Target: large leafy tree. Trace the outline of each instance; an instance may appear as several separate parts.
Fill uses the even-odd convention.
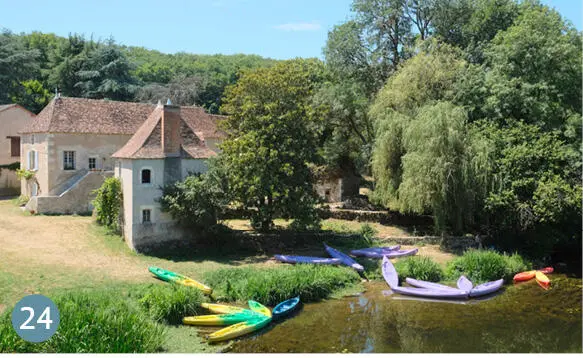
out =
[[[5,103],[10,103],[11,94],[20,91],[21,82],[30,78],[38,71],[38,64],[36,61],[40,53],[35,50],[28,50],[19,38],[8,31],[5,31],[0,34],[0,104]]]
[[[131,100],[136,90],[136,81],[131,75],[132,65],[128,60],[124,53],[114,44],[113,40],[109,40],[106,44],[98,46],[94,51],[90,53],[81,70],[76,73],[80,80],[74,86],[81,89],[82,97],[97,98],[105,98],[115,100]]]
[[[295,226],[304,228],[316,225],[318,220],[315,210],[317,198],[313,188],[312,174],[307,163],[317,160],[316,135],[313,130],[313,122],[318,120],[310,100],[316,87],[322,78],[323,66],[319,61],[297,59],[279,63],[273,67],[244,72],[237,84],[228,88],[222,110],[230,115],[224,126],[230,137],[222,143],[221,163],[228,174],[231,191],[237,201],[250,211],[252,225],[261,230],[269,230],[273,225],[273,219],[278,216],[294,219]]]

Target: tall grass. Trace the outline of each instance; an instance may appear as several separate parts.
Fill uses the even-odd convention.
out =
[[[520,255],[514,254],[510,256],[491,250],[468,250],[461,256],[454,259],[447,264],[446,271],[447,277],[455,281],[462,273],[475,283],[480,283],[503,278],[507,282],[511,281],[514,274],[528,269],[530,264],[523,259]]]
[[[160,351],[164,342],[164,329],[151,321],[133,305],[127,301],[111,295],[109,291],[87,293],[85,292],[70,293],[55,297],[54,301],[59,309],[61,315],[59,328],[53,337],[47,341],[39,344],[34,344],[26,342],[19,337],[12,327],[10,319],[11,310],[7,310],[0,320],[0,353],[17,352],[74,353],[143,353]]]
[[[218,299],[229,301],[244,301],[250,299],[272,306],[286,299],[299,295],[303,302],[317,301],[328,297],[336,291],[356,284],[361,281],[359,275],[350,268],[313,265],[282,265],[272,268],[264,268],[260,269],[251,267],[222,269],[207,273],[204,280],[213,288]]]
[[[200,305],[203,301],[204,297],[201,291],[197,289],[180,285],[168,284],[162,285],[152,285],[140,299],[139,302],[151,319],[158,322],[162,322],[170,324],[180,324],[183,317],[199,314],[200,309]]]
[[[408,277],[421,280],[433,282],[438,282],[443,279],[444,273],[442,268],[430,258],[425,256],[411,256],[413,257],[408,257],[398,260],[394,265],[399,277],[399,280],[402,282]]]

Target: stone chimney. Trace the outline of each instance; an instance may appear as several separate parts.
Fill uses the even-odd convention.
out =
[[[181,142],[181,136],[180,131],[181,127],[180,108],[179,106],[169,105],[168,104],[163,106],[162,123],[161,121],[162,133],[162,147],[165,154],[170,157],[180,156]]]

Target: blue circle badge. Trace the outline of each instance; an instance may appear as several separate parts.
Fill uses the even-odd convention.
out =
[[[36,343],[44,342],[52,337],[57,330],[60,322],[60,314],[58,309],[54,302],[46,296],[36,294],[24,297],[16,304],[12,312],[12,324],[14,329],[21,338],[26,341]]]

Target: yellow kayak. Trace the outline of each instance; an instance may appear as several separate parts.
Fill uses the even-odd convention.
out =
[[[221,314],[240,313],[245,311],[246,309],[244,308],[233,306],[217,304],[207,303],[201,303],[201,307],[205,308],[214,313]]]
[[[250,309],[254,311],[262,314],[268,317],[272,317],[272,314],[270,310],[266,307],[258,302],[251,300],[249,300],[248,303]]]
[[[188,325],[211,326],[218,326],[231,325],[252,320],[257,318],[258,316],[255,312],[247,311],[247,312],[213,315],[205,315],[186,317],[183,318],[183,323]]]
[[[180,275],[180,279],[176,281],[178,283],[187,286],[196,288],[200,290],[205,294],[211,294],[212,292],[212,288],[190,278]]]
[[[252,332],[260,329],[264,327],[270,323],[272,317],[264,317],[260,317],[254,318],[248,321],[235,324],[210,334],[207,338],[209,342],[217,342],[232,339]]]

